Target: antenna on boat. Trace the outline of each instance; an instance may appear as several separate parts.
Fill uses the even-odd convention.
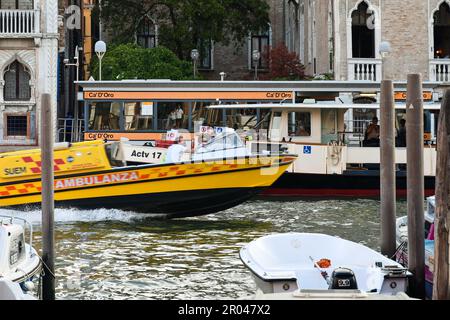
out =
[[[329,276],[327,272],[323,270],[322,269],[314,259],[310,256],[309,257],[310,259],[318,270],[320,271],[321,275],[326,282],[328,286],[329,284],[330,286],[331,282]]]

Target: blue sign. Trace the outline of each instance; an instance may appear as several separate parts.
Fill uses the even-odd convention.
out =
[[[215,127],[215,132],[217,135],[223,133],[224,132],[224,128],[222,127]]]
[[[304,154],[308,154],[308,155],[312,154],[312,147],[310,146],[304,146],[303,148],[303,152]]]

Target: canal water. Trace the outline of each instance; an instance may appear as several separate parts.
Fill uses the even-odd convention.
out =
[[[292,232],[309,232],[330,234],[361,243],[375,249],[379,249],[379,202],[374,200],[334,201],[323,201],[270,202],[264,201],[252,201],[221,213],[193,218],[174,220],[159,220],[145,215],[114,210],[56,210],[56,249],[57,299],[236,299],[252,295],[256,288],[249,272],[244,267],[239,258],[239,251],[242,246],[259,237],[275,233]],[[33,223],[35,231],[34,246],[41,251],[41,241],[40,212],[17,212],[9,210],[0,210],[0,215],[13,215],[26,218]],[[406,214],[406,202],[399,202],[397,208],[398,216]]]

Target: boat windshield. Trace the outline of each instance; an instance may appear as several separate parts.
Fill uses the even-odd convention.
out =
[[[245,146],[241,138],[235,131],[231,133],[224,133],[217,136],[210,141],[199,149],[198,152],[209,152],[230,149],[243,148]]]
[[[121,143],[119,142],[110,142],[106,144],[105,145],[105,149],[107,157],[112,167],[121,167],[125,165],[126,165],[120,157],[120,151]]]

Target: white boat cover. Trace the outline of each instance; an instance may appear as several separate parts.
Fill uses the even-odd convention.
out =
[[[336,237],[321,234],[301,233],[289,233],[285,234],[278,234],[262,237],[250,243],[241,249],[240,255],[243,262],[256,276],[265,281],[296,280],[300,289],[326,290],[330,287],[320,272],[325,271],[329,277],[333,272],[336,268],[347,268],[352,270],[355,274],[359,290],[363,292],[380,291],[385,277],[390,272],[386,270],[405,270],[400,264],[363,245]],[[317,268],[314,263],[322,259],[327,259],[331,261],[331,267],[321,269]]]

